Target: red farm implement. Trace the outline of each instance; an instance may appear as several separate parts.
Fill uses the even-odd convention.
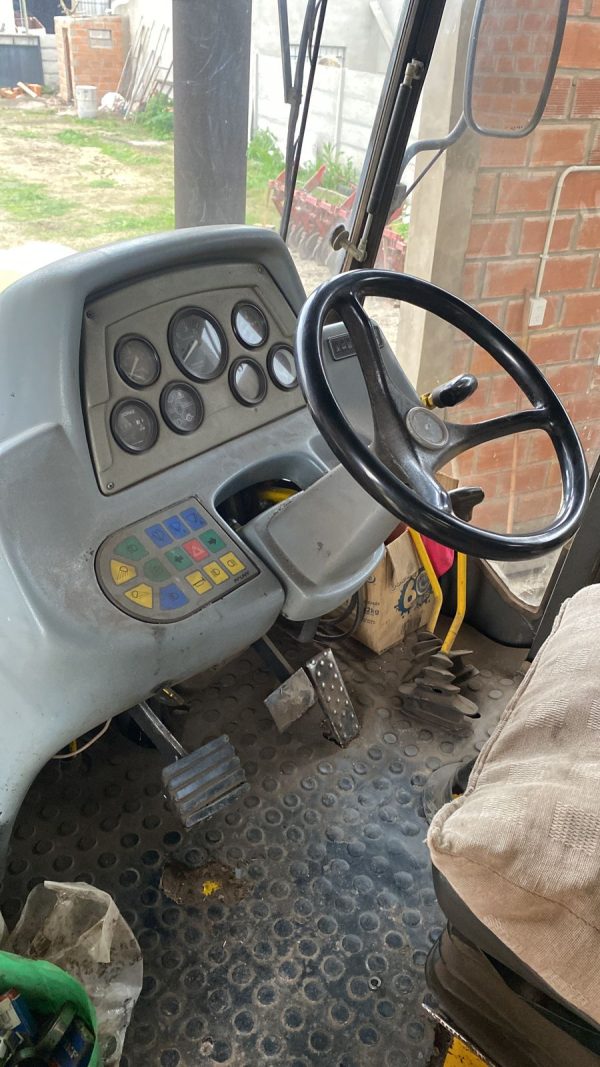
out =
[[[347,225],[356,194],[356,188],[346,195],[324,187],[327,166],[323,163],[302,187],[297,187],[291,213],[288,242],[304,258],[333,264],[339,255],[331,248],[330,239],[334,227],[340,223]],[[400,211],[390,217],[390,222],[385,228],[378,258],[377,266],[397,271],[403,271],[406,251],[406,242],[404,237],[394,229],[392,224],[400,215]],[[285,192],[285,172],[281,172],[277,177],[269,182],[270,195],[278,211],[282,214]]]

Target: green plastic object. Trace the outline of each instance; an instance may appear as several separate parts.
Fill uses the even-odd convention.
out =
[[[0,950],[0,992],[15,988],[23,994],[33,1012],[45,1015],[56,1015],[67,1001],[74,1004],[80,1016],[90,1028],[96,1039],[88,1067],[103,1067],[98,1036],[95,1010],[83,986],[65,971],[53,964],[42,960],[32,960]]]

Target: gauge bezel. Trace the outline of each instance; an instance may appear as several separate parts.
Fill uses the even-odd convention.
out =
[[[197,305],[188,305],[178,309],[171,318],[167,330],[167,338],[170,355],[180,372],[191,381],[204,383],[214,381],[224,373],[229,359],[229,349],[226,335],[221,325],[214,315]],[[221,345],[221,356],[219,365],[215,373],[211,375],[199,377],[188,371],[180,358],[175,353],[173,343],[173,334],[180,319],[191,313],[202,316],[213,326],[219,338]]]
[[[290,392],[297,388],[299,384],[296,364],[294,352],[292,346],[286,343],[282,342],[273,344],[270,350],[267,359],[267,369],[271,380],[276,387],[282,391]],[[292,385],[284,385],[276,377],[273,367],[274,360],[276,353],[283,349],[290,353],[292,357],[293,363],[296,370],[296,379]]]
[[[260,363],[254,358],[247,356],[242,356],[235,360],[231,365],[229,371],[229,384],[230,390],[236,401],[246,407],[253,408],[258,406],[263,402],[267,395],[268,389],[268,380],[264,369]],[[235,370],[242,364],[249,364],[257,371],[262,387],[261,392],[258,398],[254,400],[248,400],[240,395],[235,384]]]
[[[265,346],[269,339],[269,325],[267,317],[265,313],[260,306],[249,300],[243,300],[237,302],[232,311],[231,318],[231,323],[234,334],[238,342],[245,348],[251,351],[256,350]],[[261,340],[257,344],[252,344],[245,340],[241,337],[236,324],[236,319],[239,311],[244,308],[250,308],[262,317],[264,324],[264,334]]]
[[[114,347],[113,358],[115,368],[121,379],[129,387],[139,391],[149,388],[157,382],[160,376],[162,369],[160,357],[156,348],[147,338],[140,334],[132,333],[128,333],[119,338]],[[143,343],[149,348],[154,358],[155,363],[156,373],[152,380],[144,384],[140,384],[133,381],[124,371],[119,364],[119,354],[122,347],[128,342],[135,340]]]
[[[205,407],[201,396],[196,387],[188,381],[180,381],[174,380],[167,383],[162,390],[159,401],[161,415],[166,425],[172,432],[185,437],[197,432],[201,427],[204,421],[205,415]],[[183,388],[193,392],[200,407],[200,422],[192,429],[182,429],[175,426],[170,419],[166,411],[166,404],[169,391],[174,388]]]
[[[121,450],[131,455],[145,455],[156,445],[160,432],[160,426],[158,418],[154,410],[148,402],[136,398],[124,398],[118,401],[111,410],[109,419],[112,438]],[[143,449],[137,449],[129,447],[120,437],[115,430],[114,422],[118,411],[125,406],[132,405],[132,404],[142,408],[149,413],[153,422],[155,431],[154,437],[152,443]]]

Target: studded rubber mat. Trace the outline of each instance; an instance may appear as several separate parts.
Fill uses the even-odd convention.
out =
[[[470,738],[460,739],[410,721],[401,714],[397,690],[405,663],[398,649],[378,657],[351,641],[334,647],[363,729],[345,751],[323,738],[316,709],[280,735],[262,702],[275,683],[252,650],[221,669],[194,680],[186,689],[193,709],[170,724],[188,749],[226,732],[238,750],[251,787],[244,800],[185,837],[161,795],[159,754],[135,745],[113,725],[105,738],[76,760],[50,763],[35,781],[20,815],[9,860],[2,912],[12,926],[31,887],[44,878],[88,881],[111,893],[138,938],[144,957],[145,983],[127,1034],[123,1067],[194,1067],[202,1063],[254,1067],[303,1067],[321,1063],[333,1067],[426,1067],[433,1052],[433,1032],[422,1009],[424,959],[442,923],[431,883],[421,791],[432,769],[474,753],[486,738],[517,681],[523,652],[501,648],[466,630],[460,645],[475,648],[474,662],[486,669],[471,685],[482,714]],[[285,647],[298,666],[316,646]],[[198,868],[183,887],[178,882],[186,867]]]

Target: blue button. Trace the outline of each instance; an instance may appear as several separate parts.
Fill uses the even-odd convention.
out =
[[[174,515],[164,520],[164,524],[172,535],[176,538],[182,538],[188,535],[189,531],[187,527],[177,515]]]
[[[182,517],[192,530],[196,531],[201,529],[207,525],[206,521],[195,508],[191,507],[180,512]]]
[[[172,539],[163,526],[159,524],[155,524],[150,527],[146,528],[145,532],[157,547],[162,548],[172,543]]]
[[[160,610],[174,610],[189,603],[188,599],[178,587],[173,583],[160,588],[159,594]]]

